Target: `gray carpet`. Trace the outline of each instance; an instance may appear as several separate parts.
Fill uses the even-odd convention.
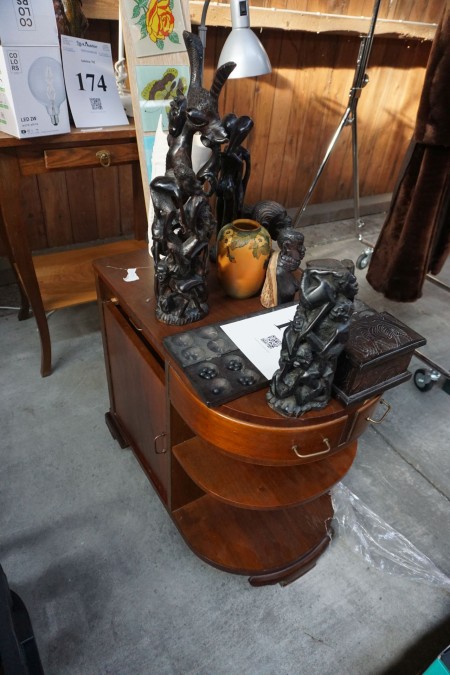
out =
[[[251,588],[245,577],[224,574],[197,559],[185,545],[130,451],[120,449],[103,422],[109,404],[96,305],[58,311],[50,317],[54,373],[43,380],[39,374],[39,339],[33,319],[19,323],[14,312],[5,310],[0,320],[1,352],[0,559],[11,585],[28,606],[46,675],[252,675],[420,673],[450,641],[450,594],[446,589],[378,570],[353,551],[345,535],[338,536],[312,571],[288,587]],[[385,394],[393,410],[382,425],[370,427],[360,442],[358,456],[344,483],[369,507],[450,576],[450,482],[448,418],[450,399],[438,383],[429,393],[420,393],[410,381]],[[428,339],[426,353],[449,368],[449,329],[448,294],[427,283],[422,299],[412,304],[391,304],[367,287],[364,270],[358,272],[361,299],[376,308],[389,310]],[[363,248],[354,237],[330,236],[328,245],[314,245],[313,228],[306,232],[307,257],[357,257]],[[14,296],[14,289],[4,289],[4,297]],[[450,280],[448,267],[442,277]],[[412,368],[422,365],[414,358]]]

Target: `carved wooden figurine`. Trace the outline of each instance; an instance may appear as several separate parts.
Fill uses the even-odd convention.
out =
[[[262,200],[253,205],[247,206],[243,209],[243,216],[257,221],[267,229],[273,241],[277,240],[279,235],[283,229],[291,227],[292,223],[292,219],[288,214],[284,206],[277,202],[272,200]]]
[[[300,286],[300,275],[298,271],[305,255],[304,238],[303,234],[293,228],[287,227],[280,230],[277,241],[279,251],[273,252],[270,259],[265,281],[261,294],[261,304],[268,308],[293,301]]]
[[[331,388],[338,357],[345,345],[348,335],[350,319],[353,309],[353,301],[358,289],[352,261],[325,260],[310,261],[301,279],[301,298],[293,320],[286,329],[283,338],[279,366],[272,379],[267,397],[268,405],[281,414],[287,416],[298,416],[314,408],[324,408],[331,398]]]
[[[225,82],[235,66],[234,62],[225,64],[217,70],[211,90],[207,91],[202,85],[203,57],[203,47],[198,36],[185,31],[183,35],[190,61],[191,79],[187,96],[180,95],[170,104],[168,145],[165,175],[152,180],[150,190],[155,212],[152,228],[152,253],[155,263],[156,316],[161,321],[169,324],[182,325],[202,319],[208,312],[206,281],[209,240],[216,227],[216,222],[201,182],[192,168],[192,145],[194,133],[200,132],[202,142],[217,154],[219,148],[228,138],[218,113],[218,97]]]

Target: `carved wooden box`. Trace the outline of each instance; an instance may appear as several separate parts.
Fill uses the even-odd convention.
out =
[[[425,344],[425,339],[387,312],[379,313],[367,308],[362,311],[357,311],[350,327],[349,338],[345,348],[339,358],[333,382],[333,395],[347,405],[374,396],[409,379],[412,375],[407,369],[415,349]]]

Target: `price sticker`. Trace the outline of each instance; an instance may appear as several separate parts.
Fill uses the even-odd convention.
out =
[[[111,50],[111,44],[62,35],[61,40],[61,45],[63,66],[67,95],[75,126],[82,128],[112,126],[128,124],[128,120],[119,96],[114,74]]]

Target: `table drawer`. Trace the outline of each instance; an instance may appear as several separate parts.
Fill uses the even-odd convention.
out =
[[[300,420],[295,426],[287,425],[280,426],[273,424],[269,417],[266,421],[256,422],[231,417],[224,413],[224,408],[209,408],[201,402],[173,369],[169,367],[168,385],[170,401],[196,435],[222,452],[228,454],[241,461],[255,464],[287,466],[317,461],[331,455],[344,447],[341,440],[348,422],[348,414],[345,409],[331,419],[325,419],[320,415],[315,418],[308,418],[307,422]]]
[[[43,146],[39,148],[31,147],[18,148],[17,155],[21,172],[25,176],[39,174],[49,171],[90,168],[115,166],[139,161],[137,142],[133,138],[130,141],[118,143],[105,143],[97,145],[81,145],[73,147],[53,148]]]
[[[126,164],[138,160],[138,151],[136,143],[128,143],[126,144],[104,144],[96,146],[81,147],[64,149],[56,149],[44,150],[44,161],[47,169],[67,169],[73,167],[74,165],[78,168],[94,168],[100,166],[106,167],[112,165]]]

